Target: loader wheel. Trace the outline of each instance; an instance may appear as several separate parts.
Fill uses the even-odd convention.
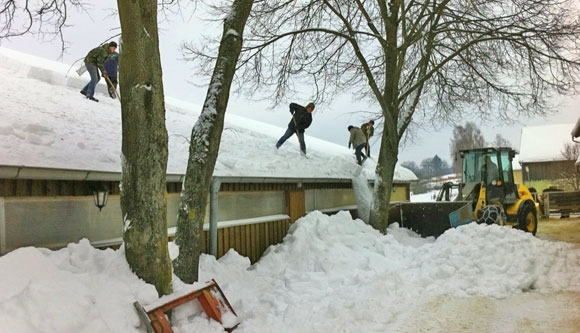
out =
[[[505,213],[502,207],[498,205],[491,204],[482,208],[478,215],[478,219],[477,223],[481,224],[485,223],[489,225],[494,224],[505,225],[506,217]]]
[[[521,206],[518,212],[518,229],[526,231],[531,233],[534,235],[536,234],[537,230],[538,223],[537,218],[535,207],[533,203],[529,201],[525,201]]]

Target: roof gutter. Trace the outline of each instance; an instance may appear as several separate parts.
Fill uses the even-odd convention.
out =
[[[54,180],[100,181],[122,181],[122,172],[114,172],[87,170],[64,169],[36,167],[0,165],[0,179],[31,179]],[[353,179],[347,178],[334,178],[272,177],[213,176],[222,183],[351,183]],[[185,175],[177,174],[167,174],[166,178],[167,182],[183,182]],[[406,181],[393,181],[399,183]]]
[[[100,171],[84,170],[58,169],[20,166],[10,166],[0,165],[0,178],[7,179],[34,179],[57,180],[86,180],[84,181],[98,180],[113,181],[121,179],[121,173]]]

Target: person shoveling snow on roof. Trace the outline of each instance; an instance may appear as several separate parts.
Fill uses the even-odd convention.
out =
[[[103,66],[107,60],[115,51],[117,47],[117,42],[111,41],[110,43],[102,45],[91,50],[84,59],[85,66],[90,75],[90,82],[81,90],[81,94],[85,95],[87,99],[97,102],[99,101],[93,97],[96,85],[100,79],[99,76],[99,69],[101,72],[103,77],[107,78],[107,73]]]
[[[118,81],[117,77],[118,69],[118,59],[119,55],[117,52],[113,52],[109,58],[104,62],[103,66],[110,80],[106,80],[107,85],[109,94],[111,98],[115,99],[117,94],[117,89]]]
[[[276,144],[276,148],[280,148],[284,142],[294,134],[296,134],[298,138],[300,145],[301,154],[306,155],[306,148],[304,139],[304,135],[305,129],[311,125],[312,121],[312,113],[315,107],[314,103],[311,102],[305,107],[295,103],[291,103],[289,106],[289,110],[292,115],[292,118],[289,123],[286,131]]]
[[[362,165],[367,158],[361,150],[366,147],[366,139],[364,134],[360,128],[349,125],[347,129],[350,133],[348,148],[350,149],[351,145],[352,145],[355,151],[356,158],[359,165]]]
[[[371,157],[370,154],[370,141],[369,143],[370,137],[374,136],[374,120],[370,120],[370,121],[361,125],[361,129],[364,135],[365,135],[366,142],[365,149],[366,155],[369,159]]]

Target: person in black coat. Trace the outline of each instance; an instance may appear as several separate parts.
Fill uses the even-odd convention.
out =
[[[309,102],[306,107],[304,107],[295,103],[291,103],[289,106],[289,110],[292,115],[292,118],[289,123],[286,131],[276,144],[276,148],[278,148],[289,138],[294,134],[298,135],[298,139],[300,144],[300,149],[302,154],[306,155],[306,148],[304,139],[304,135],[305,129],[311,125],[312,121],[312,112],[315,106],[313,102]]]

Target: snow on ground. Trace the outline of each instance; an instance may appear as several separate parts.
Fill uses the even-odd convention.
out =
[[[438,190],[433,190],[435,191],[430,191],[423,193],[416,194],[412,193],[410,199],[411,202],[431,202],[436,201],[437,193],[438,195]]]
[[[281,244],[270,247],[258,263],[250,265],[249,260],[232,250],[218,260],[206,254],[201,258],[200,281],[216,279],[240,318],[236,332],[404,332],[430,331],[442,332],[454,327],[469,331],[513,332],[538,320],[544,328],[556,327],[573,316],[578,317],[578,303],[570,303],[570,298],[555,296],[539,303],[539,299],[565,292],[580,292],[580,250],[567,243],[540,240],[527,233],[503,227],[471,224],[450,230],[437,239],[423,239],[408,230],[392,225],[387,235],[382,235],[359,220],[353,220],[346,211],[330,217],[315,211],[295,223]],[[30,247],[18,249],[0,258],[0,326],[4,332],[143,332],[132,304],[136,300],[145,306],[157,300],[155,288],[138,279],[130,272],[122,250],[95,250],[86,239],[58,251]],[[221,325],[208,319],[193,302],[174,313],[175,332],[223,332]],[[465,314],[469,307],[487,314],[492,318],[473,317]],[[508,309],[494,308],[503,299],[515,299]],[[174,287],[176,292],[186,287],[175,278]],[[177,256],[177,247],[170,243],[171,257]],[[526,302],[539,306],[552,305],[534,310]],[[445,314],[441,309],[454,312]]]

